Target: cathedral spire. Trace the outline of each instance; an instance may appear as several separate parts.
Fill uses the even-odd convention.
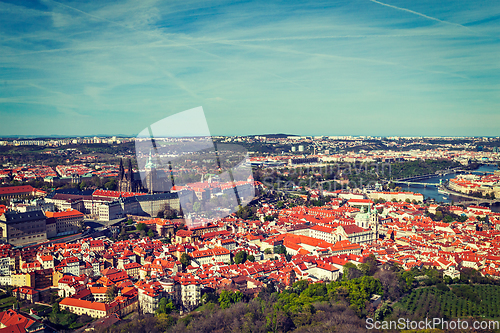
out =
[[[133,181],[133,172],[131,159],[128,159],[128,179],[131,181]]]
[[[156,168],[156,164],[155,164],[153,159],[152,152],[150,151],[148,159],[145,165],[145,169],[154,169]]]
[[[124,160],[120,159],[119,172],[119,176],[118,174],[119,178],[117,179],[122,180],[124,176],[124,170],[123,161]]]
[[[152,152],[153,151],[150,151],[148,160],[147,161],[145,165],[146,177],[146,182],[149,194],[153,194],[154,192],[154,188],[153,188],[157,179],[156,172],[156,165],[153,159]]]

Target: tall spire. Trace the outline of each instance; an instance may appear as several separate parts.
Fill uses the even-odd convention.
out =
[[[153,159],[152,152],[150,151],[148,160],[147,161],[145,165],[146,177],[146,183],[148,190],[149,195],[154,193],[154,189],[153,188],[156,181],[156,164],[155,164]]]
[[[124,170],[123,161],[124,160],[120,159],[119,172],[119,180],[122,180],[124,175]]]
[[[155,169],[156,167],[156,165],[153,158],[152,153],[151,151],[150,151],[148,159],[145,165],[145,168],[148,169]]]
[[[133,181],[133,172],[131,159],[129,159],[128,162],[128,177],[129,181]]]

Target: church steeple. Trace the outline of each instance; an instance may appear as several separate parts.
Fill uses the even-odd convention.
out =
[[[379,234],[378,227],[379,223],[378,212],[375,208],[373,213],[370,209],[370,226],[375,235],[375,239],[378,239]]]
[[[126,172],[125,170],[123,160],[122,158],[120,161],[118,179],[118,189],[119,191],[128,192],[134,192],[136,189],[134,184],[133,173],[132,164],[130,158],[128,161],[128,168]]]
[[[128,179],[129,181],[133,181],[133,172],[131,159],[129,159],[128,162]]]
[[[156,169],[156,165],[153,160],[152,154],[151,150],[149,156],[149,157],[145,165],[146,177],[146,182],[149,194],[153,194],[154,192],[154,188],[155,183],[157,180]]]
[[[145,169],[155,169],[156,167],[156,166],[153,160],[152,153],[151,151],[150,151],[148,159],[145,165]]]
[[[120,159],[119,172],[119,176],[118,174],[119,178],[118,176],[119,181],[123,180],[124,176],[124,170],[123,161],[124,160]]]

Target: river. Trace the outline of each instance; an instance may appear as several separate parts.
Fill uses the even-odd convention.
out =
[[[399,185],[404,189],[408,189],[414,192],[423,194],[425,199],[433,199],[437,202],[448,203],[454,202],[457,203],[462,200],[471,200],[462,198],[452,195],[443,194],[439,193],[436,186],[432,186],[424,187],[420,185],[410,185],[409,188],[404,185]],[[419,180],[419,182],[426,183],[438,184],[440,180],[444,181],[456,177],[456,174],[449,174],[444,176],[438,176],[423,180]],[[495,165],[483,165],[473,171],[488,172],[493,173],[494,170],[498,170],[498,167]],[[491,207],[492,211],[500,212],[500,205],[492,205]]]

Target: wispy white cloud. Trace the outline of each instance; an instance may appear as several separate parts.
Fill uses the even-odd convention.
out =
[[[53,14],[47,11],[34,9],[24,6],[20,5],[16,5],[11,3],[0,2],[0,12],[7,15],[12,16],[21,16],[21,14],[23,18],[34,18],[42,16],[50,16]]]
[[[28,7],[0,4],[0,19],[4,28],[0,34],[0,75],[5,83],[0,92],[0,114],[3,120],[13,109],[19,116],[36,111],[48,119],[80,117],[79,133],[135,133],[161,117],[206,103],[207,118],[215,134],[278,132],[345,134],[360,130],[388,132],[398,124],[394,121],[404,110],[410,124],[420,124],[417,118],[424,113],[450,115],[457,110],[465,114],[467,109],[490,111],[499,102],[497,81],[500,70],[497,59],[499,43],[490,36],[497,30],[491,24],[486,28],[476,25],[472,32],[452,22],[479,21],[490,14],[478,6],[466,16],[458,7],[452,11],[437,4],[413,11],[399,1],[392,11],[386,3],[374,10],[340,2],[334,6],[319,8],[313,4],[229,3],[136,1],[131,0],[117,3],[85,2],[80,3],[46,0],[41,7]],[[32,116],[22,125],[24,130],[38,130],[39,119]],[[384,121],[354,121],[356,117],[368,119],[372,114],[380,114]],[[20,128],[1,123],[0,132],[19,132]],[[409,19],[398,14],[402,9],[427,20]],[[55,132],[57,127],[48,124],[45,130]],[[471,123],[465,115],[462,124]],[[331,124],[344,123],[339,129]],[[57,130],[67,130],[58,123]]]
[[[466,29],[470,31],[472,31],[470,28],[460,24],[451,22],[444,20],[439,19],[431,16],[420,13],[406,8],[399,7],[385,3],[375,0],[368,0],[370,1],[377,4],[398,10],[414,14],[415,15],[423,17],[427,19],[442,23],[451,25]]]

